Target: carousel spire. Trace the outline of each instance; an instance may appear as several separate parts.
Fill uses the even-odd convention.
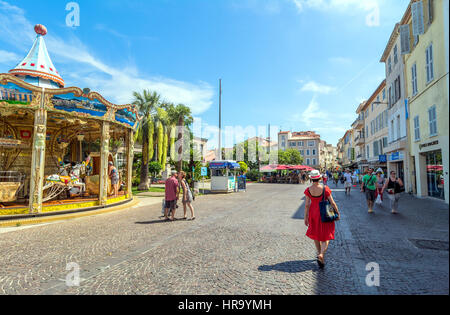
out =
[[[47,33],[47,30],[45,26],[39,24],[34,27],[37,36],[31,49],[26,57],[13,69],[8,72],[21,78],[25,81],[40,86],[54,88],[63,88],[65,84],[52,62],[48,53],[44,39],[44,37]]]

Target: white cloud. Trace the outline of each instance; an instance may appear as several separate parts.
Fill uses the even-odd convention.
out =
[[[205,82],[193,83],[185,82],[170,78],[140,75],[138,69],[125,65],[121,67],[106,64],[94,56],[84,44],[76,36],[69,39],[61,39],[50,32],[45,38],[50,55],[56,57],[64,63],[56,66],[59,70],[63,66],[69,73],[62,73],[63,78],[66,78],[66,84],[71,85],[75,82],[68,82],[67,78],[72,78],[80,88],[88,87],[98,92],[113,102],[121,104],[132,102],[132,92],[147,89],[157,91],[165,100],[176,103],[182,103],[190,107],[193,113],[197,115],[203,113],[211,106],[214,93],[214,88]],[[0,0],[0,39],[23,50],[24,56],[31,46],[35,36],[33,26],[26,18],[23,10]],[[14,61],[19,62],[21,57]]]
[[[335,91],[337,89],[335,88],[330,86],[324,85],[319,84],[313,81],[308,81],[310,82],[305,83],[301,89],[299,90],[302,92],[311,92],[325,94],[330,94],[330,93]]]
[[[366,18],[366,26],[379,26],[380,12],[380,4],[382,0],[290,0],[296,7],[299,13],[301,13],[307,9],[311,9],[326,12],[334,12],[349,14],[360,14],[360,11],[367,13]]]
[[[20,59],[18,55],[14,53],[2,50],[0,50],[0,63],[8,64],[20,62],[19,58]]]

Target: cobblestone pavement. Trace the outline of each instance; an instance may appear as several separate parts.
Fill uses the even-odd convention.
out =
[[[334,190],[334,195],[342,212],[342,221],[337,224],[336,241],[332,242],[327,257],[327,268],[319,271],[315,261],[315,249],[312,241],[305,237],[306,228],[303,221],[304,185],[272,185],[256,184],[248,186],[247,193],[202,196],[194,203],[197,219],[192,221],[161,222],[159,204],[102,215],[88,217],[0,234],[0,294],[296,294],[448,294],[449,272],[448,247],[448,206],[438,201],[417,199],[404,195],[400,203],[400,216],[391,215],[387,204],[373,215],[367,213],[362,195],[357,191],[346,197],[341,186]],[[380,287],[369,287],[365,284],[366,264],[374,261],[380,265]],[[65,281],[67,274],[66,267],[72,261],[80,266],[81,286],[67,288]],[[424,240],[442,240],[439,250],[423,249]],[[182,217],[182,210],[178,209],[177,217]]]

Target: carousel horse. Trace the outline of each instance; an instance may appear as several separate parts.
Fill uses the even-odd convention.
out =
[[[46,197],[42,200],[45,202],[53,199],[57,197],[65,191],[69,191],[71,197],[75,196],[80,195],[85,191],[85,185],[80,178],[86,174],[86,166],[85,162],[78,164],[72,165],[68,163],[66,165],[59,160],[60,168],[59,174],[55,174],[51,175],[46,178],[44,188],[43,186],[43,191],[46,192]]]

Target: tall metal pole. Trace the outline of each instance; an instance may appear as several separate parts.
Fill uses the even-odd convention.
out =
[[[221,106],[222,90],[221,85],[222,79],[219,79],[219,159],[221,162],[222,158],[222,123],[221,110]]]

